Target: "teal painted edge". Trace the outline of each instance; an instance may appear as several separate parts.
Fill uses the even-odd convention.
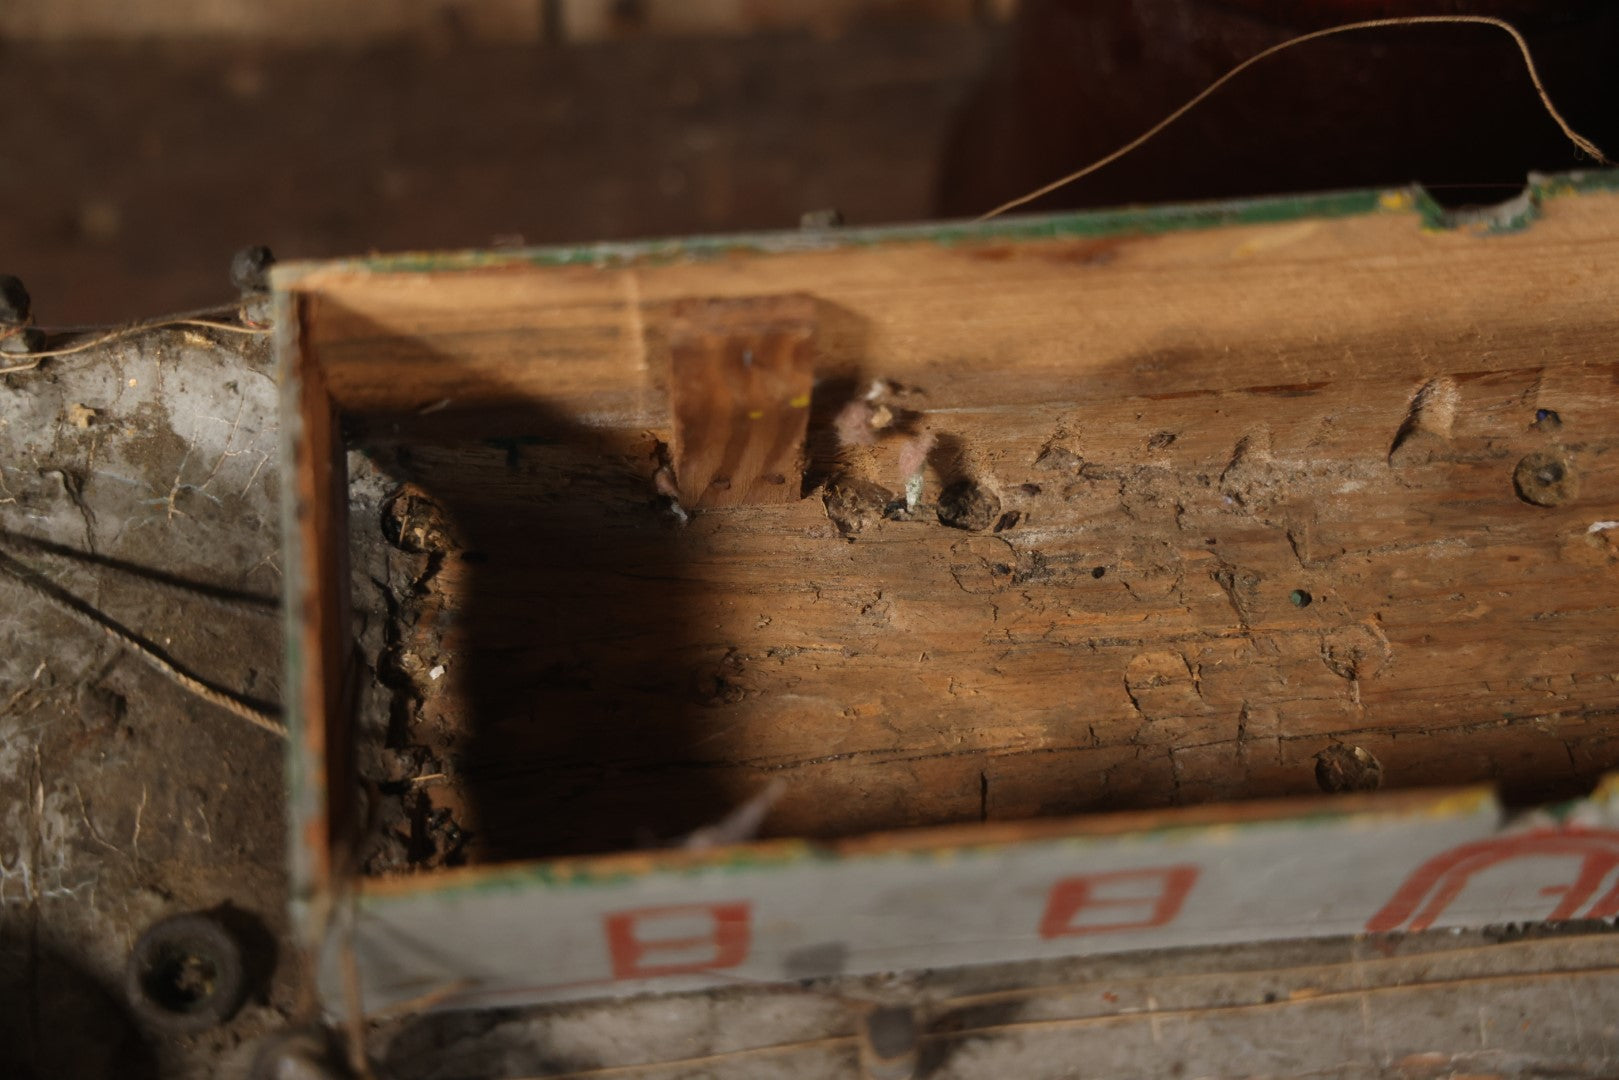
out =
[[[1424,226],[1432,228],[1473,227],[1467,214],[1444,211],[1420,185],[1400,188],[1367,189],[1222,201],[1137,206],[1045,215],[1011,215],[984,222],[962,221],[884,226],[730,234],[496,251],[412,252],[321,262],[291,262],[272,271],[276,288],[286,289],[313,272],[407,273],[491,269],[518,266],[587,266],[605,269],[717,258],[735,254],[777,254],[824,251],[905,243],[930,243],[947,247],[962,243],[1093,238],[1124,234],[1149,234],[1320,218],[1348,217],[1383,212],[1415,212]],[[1532,207],[1552,197],[1619,191],[1619,170],[1585,170],[1530,178],[1527,189]],[[1509,215],[1484,232],[1512,231],[1526,226],[1535,214]]]
[[[898,861],[940,864],[1036,848],[1123,846],[1150,839],[1189,842],[1260,829],[1367,825],[1392,820],[1483,818],[1499,825],[1504,812],[1496,796],[1461,794],[1471,805],[1448,807],[1442,802],[1429,809],[1358,807],[1341,809],[1320,800],[1298,800],[1299,813],[1256,821],[1232,823],[1206,822],[1163,825],[1138,831],[1036,838],[1028,841],[971,843],[883,852],[840,853],[834,846],[807,841],[785,841],[761,848],[745,847],[723,849],[710,859],[679,866],[626,867],[608,870],[587,857],[552,861],[529,861],[486,867],[418,891],[377,893],[360,890],[356,899],[361,909],[378,910],[438,900],[522,891],[535,892],[608,887],[814,865],[850,867],[875,861]]]

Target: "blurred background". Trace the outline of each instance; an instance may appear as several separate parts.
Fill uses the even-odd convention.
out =
[[[0,267],[28,282],[41,324],[107,323],[218,302],[230,293],[226,267],[237,247],[264,242],[284,260],[389,250],[557,243],[747,229],[795,228],[804,212],[836,207],[851,225],[974,215],[1105,153],[1140,132],[1240,60],[1286,37],[1335,22],[1394,14],[1482,12],[1513,18],[1533,44],[1549,90],[1574,126],[1607,148],[1619,146],[1619,6],[1605,0],[1313,0],[6,0],[0,7]],[[1487,26],[1434,26],[1341,36],[1293,49],[1249,72],[1137,154],[1038,205],[1037,209],[1236,196],[1421,180],[1458,204],[1510,197],[1529,172],[1583,164],[1541,109],[1512,40]]]

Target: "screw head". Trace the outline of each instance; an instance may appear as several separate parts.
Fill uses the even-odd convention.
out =
[[[14,326],[27,322],[31,314],[31,297],[23,282],[14,275],[0,273],[0,325]]]
[[[1513,484],[1519,498],[1533,505],[1548,507],[1560,505],[1575,498],[1578,493],[1578,478],[1570,462],[1562,455],[1552,452],[1536,452],[1523,457],[1514,469]]]
[[[241,249],[233,256],[230,270],[232,283],[241,293],[264,293],[270,290],[269,273],[276,260],[269,247],[262,245],[252,245]]]
[[[234,1015],[246,996],[248,982],[241,946],[222,924],[207,915],[187,914],[163,919],[147,928],[134,945],[126,969],[126,992],[137,1014],[154,1027],[177,1033],[198,1031],[221,1024]]]

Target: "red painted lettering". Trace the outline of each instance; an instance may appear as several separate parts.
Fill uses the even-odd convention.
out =
[[[1199,869],[1189,864],[1168,867],[1094,874],[1062,879],[1052,887],[1040,929],[1041,936],[1047,939],[1088,934],[1152,928],[1165,925],[1176,917],[1198,877]],[[1135,916],[1094,921],[1086,914],[1100,910]]]
[[[741,902],[643,908],[613,913],[604,919],[614,979],[634,979],[683,974],[736,967],[746,960],[751,942],[749,903]]]
[[[1604,893],[1597,892],[1619,866],[1619,832],[1570,826],[1561,828],[1537,830],[1470,843],[1436,856],[1418,868],[1379,912],[1366,925],[1367,932],[1381,933],[1404,928],[1417,932],[1433,925],[1475,875],[1505,862],[1520,858],[1560,856],[1578,859],[1578,869],[1572,882],[1548,885],[1540,890],[1543,895],[1562,898],[1545,918],[1550,921],[1566,920],[1582,915],[1586,918],[1611,918],[1619,914],[1619,883],[1612,884]]]

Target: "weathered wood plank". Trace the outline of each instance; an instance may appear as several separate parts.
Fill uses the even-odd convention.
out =
[[[308,272],[295,283],[317,306],[310,337],[338,402],[361,416],[400,416],[400,434],[487,432],[491,406],[505,407],[499,430],[544,435],[525,444],[412,446],[401,471],[440,502],[462,534],[431,582],[411,648],[446,665],[422,712],[453,781],[442,797],[475,832],[475,857],[606,850],[694,829],[779,776],[788,790],[767,821],[770,835],[846,836],[883,828],[1302,793],[1315,790],[1314,754],[1339,740],[1371,751],[1394,788],[1492,779],[1514,799],[1568,795],[1619,760],[1609,726],[1619,704],[1612,650],[1617,531],[1591,527],[1619,517],[1619,437],[1600,420],[1619,406],[1613,293],[1619,275],[1619,196],[1553,198],[1529,230],[1490,237],[1421,229],[1412,213],[1390,213],[1151,235],[904,243],[601,266],[527,266],[383,275],[339,269]],[[684,530],[659,513],[651,472],[672,423],[665,404],[670,310],[681,300],[784,293],[817,298],[819,469],[868,486],[870,512],[834,523],[821,500],[700,512]],[[873,446],[824,446],[828,417],[879,379],[900,421]],[[1558,506],[1531,506],[1513,488],[1518,461],[1553,453],[1580,479],[1578,494]],[[906,447],[920,435],[934,439],[918,513],[883,516],[904,485]],[[947,488],[965,482],[996,509],[975,531],[947,527],[936,512]]]
[[[335,878],[352,869],[341,862],[351,851],[357,823],[355,810],[358,788],[349,704],[355,691],[350,630],[351,599],[345,588],[333,586],[348,580],[347,520],[348,478],[341,422],[320,368],[304,353],[300,342],[307,328],[305,306],[297,297],[279,297],[277,311],[284,421],[281,430],[282,467],[291,491],[284,543],[295,588],[287,602],[288,684],[299,725],[293,731],[301,743],[296,756],[302,766],[289,777],[294,901],[303,902],[331,886]]]

